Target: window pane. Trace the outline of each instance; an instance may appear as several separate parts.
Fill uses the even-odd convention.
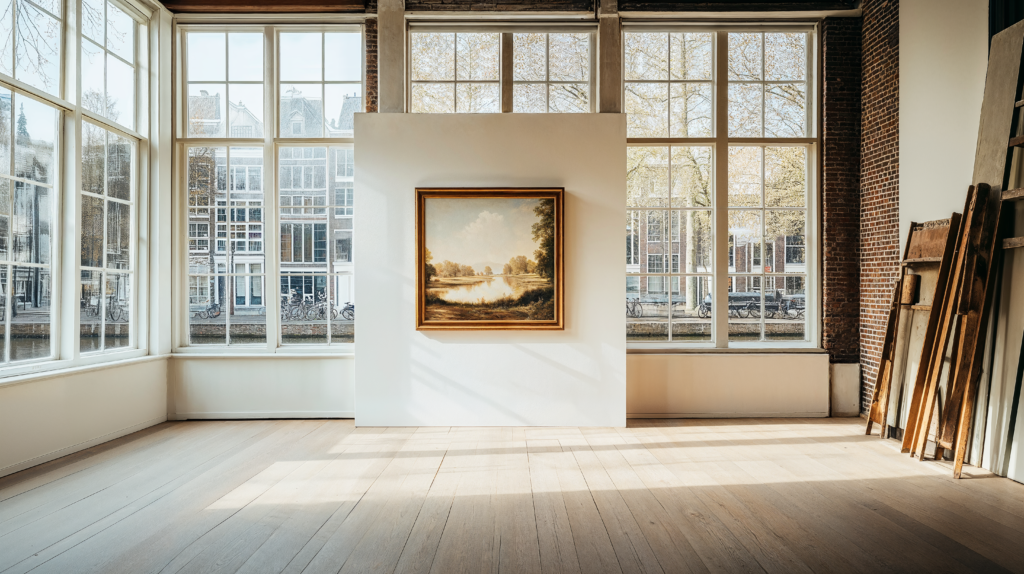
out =
[[[362,84],[329,84],[325,86],[326,100],[326,113],[328,133],[328,137],[352,137],[354,125],[354,113],[363,112],[364,108],[361,92]]]
[[[710,277],[683,276],[671,278],[672,294],[672,340],[682,342],[706,342],[711,340],[712,323],[711,288],[712,281]]]
[[[105,18],[104,14],[105,0],[82,0],[82,20],[83,34],[89,38],[99,43],[104,41]]]
[[[52,356],[50,341],[51,307],[51,276],[48,268],[15,266],[13,273],[13,283],[11,321],[12,326],[11,341],[11,362]]]
[[[770,270],[766,267],[765,272],[788,273],[805,273],[807,269],[806,265],[805,248],[806,211],[802,210],[770,210],[765,212],[765,242],[772,247],[770,251],[774,260]]]
[[[325,38],[325,50],[327,56],[325,62],[326,81],[339,81],[360,82],[362,77],[362,38],[360,33],[326,33]]]
[[[226,115],[225,109],[226,91],[224,84],[189,84],[188,89],[188,107],[187,128],[189,137],[225,137],[223,119]]]
[[[0,174],[7,175],[11,175],[11,152],[14,133],[12,129],[12,93],[8,90],[0,87]]]
[[[281,316],[282,344],[326,344],[329,309],[329,303],[327,299],[327,276],[323,274],[282,274],[281,279]]]
[[[293,137],[316,138],[323,137],[324,118],[322,84],[282,84],[280,99],[281,131],[281,137]]]
[[[762,80],[762,33],[729,33],[729,51],[728,58],[729,80],[754,81]]]
[[[557,113],[586,113],[590,112],[589,92],[589,84],[554,84],[550,86],[550,112]]]
[[[711,160],[712,154],[711,147],[704,147],[672,146],[671,151],[672,155],[671,160],[672,164],[671,199],[673,207],[699,207],[708,208],[712,207],[713,191],[711,185]]]
[[[669,68],[668,55],[668,34],[664,33],[624,33],[625,44],[624,48],[625,80],[667,80]]]
[[[58,95],[60,87],[60,68],[61,24],[59,20],[45,13],[27,2],[19,1],[17,5],[17,23],[16,77],[25,83],[51,94]]]
[[[103,210],[103,199],[82,195],[82,202],[81,264],[84,267],[94,267],[98,268],[103,266],[104,215]]]
[[[106,131],[99,127],[83,121],[82,130],[82,190],[99,195],[104,195],[106,163]]]
[[[354,327],[355,310],[354,297],[354,278],[352,274],[331,276],[332,287],[331,300],[334,311],[332,311],[330,320],[331,328],[331,343],[354,343],[355,338]]]
[[[9,239],[11,212],[11,181],[5,178],[0,178],[0,260],[8,260],[10,253],[10,237]],[[0,319],[4,316],[0,313]]]
[[[668,207],[669,187],[669,174],[668,147],[627,147],[627,205],[638,207]]]
[[[232,291],[230,304],[228,305],[230,328],[230,345],[266,344],[266,302],[264,296],[264,276],[258,275],[237,275],[232,277],[231,286]],[[234,268],[237,273],[258,273],[264,268],[258,264],[235,263]]]
[[[668,84],[659,84],[627,83],[625,87],[626,96],[625,109],[628,115],[627,122],[627,137],[665,137],[668,133]]]
[[[488,80],[497,81],[499,77],[499,58],[500,34],[494,33],[458,33],[456,37],[456,47],[457,79],[461,81],[472,80]]]
[[[806,147],[764,147],[765,176],[765,204],[769,207],[806,207],[807,201],[806,176]]]
[[[765,296],[765,339],[771,341],[805,341],[807,337],[806,326],[806,276],[770,276],[765,278],[766,285]]]
[[[102,272],[96,271],[82,270],[81,275],[80,324],[80,352],[85,353],[102,350],[103,308],[103,293],[101,289],[102,277]]]
[[[33,99],[16,95],[14,101],[17,108],[17,115],[15,131],[15,176],[51,185],[54,181],[56,128],[57,129],[57,110]]]
[[[732,83],[728,85],[729,93],[729,135],[733,137],[762,137],[762,84],[748,84]]]
[[[713,273],[712,251],[713,247],[712,234],[712,211],[703,211],[686,210],[671,212],[671,254],[672,260],[669,273]]]
[[[107,48],[128,62],[134,64],[135,34],[135,21],[127,14],[112,3],[107,2]]]
[[[188,81],[219,82],[225,81],[226,66],[225,33],[200,33],[190,32],[187,37],[187,43],[188,54],[187,67]]]
[[[457,113],[496,113],[500,111],[500,96],[498,84],[458,83],[456,87],[457,103]]]
[[[14,7],[13,0],[3,0],[0,4],[0,72],[8,75],[13,76],[13,39]]]
[[[713,33],[708,33],[670,33],[671,43],[671,80],[712,80]]]
[[[412,84],[412,101],[411,112],[416,113],[455,113],[454,84]]]
[[[132,200],[132,191],[133,187],[132,176],[132,167],[133,145],[129,140],[113,133],[108,133],[107,156],[107,192],[110,197],[128,201]]]
[[[436,80],[445,80],[450,81],[455,79],[455,33],[412,33],[411,38],[411,77],[413,81]]]
[[[570,34],[566,33],[551,33],[549,39],[550,81],[588,81],[590,76],[590,42],[591,34],[587,33]]]
[[[264,80],[263,57],[264,53],[263,34],[259,33],[230,33],[228,37],[228,80],[233,81],[253,81],[260,82]]]
[[[685,83],[687,84],[671,84],[671,137],[712,137],[712,84]]]
[[[104,116],[107,116],[107,99],[105,91],[105,53],[102,48],[83,38],[81,54],[82,75],[81,79],[82,85],[82,104],[85,109]]]
[[[107,59],[107,112],[106,117],[130,128],[135,129],[135,69],[115,57],[108,54]]]
[[[752,210],[729,210],[729,231],[732,244],[730,248],[731,261],[730,268],[739,273],[761,272],[762,259],[761,240],[761,212]]]
[[[669,277],[656,277],[640,276],[627,278],[626,311],[626,325],[627,341],[649,342],[668,341],[668,304],[667,300]]]
[[[806,118],[807,120],[805,84],[770,84],[765,87],[765,137],[806,137]]]
[[[263,84],[232,84],[228,87],[230,96],[228,109],[229,123],[229,137],[236,138],[258,138],[263,137]]]
[[[728,317],[729,341],[740,341],[745,342],[762,340],[762,322],[761,318],[762,302],[762,284],[763,278],[759,276],[730,276],[730,289],[728,301],[729,316]]]
[[[127,204],[111,201],[107,201],[107,268],[125,270],[130,269],[131,206]]]
[[[202,275],[189,277],[189,344],[193,345],[226,344],[226,326],[227,314],[222,311],[222,303],[226,301],[228,282],[226,276]]]
[[[106,277],[104,309],[104,349],[129,347],[130,342],[131,316],[131,276],[126,274],[108,273]]]
[[[20,262],[46,264],[50,263],[52,205],[50,188],[15,182],[13,224],[12,228],[14,261]]]
[[[730,147],[728,172],[729,176],[728,190],[730,207],[739,207],[758,206],[762,204],[761,199],[762,147]]]
[[[765,38],[765,79],[771,81],[804,80],[806,75],[807,54],[806,49],[807,33],[766,33]]]
[[[286,82],[322,81],[323,77],[322,61],[323,49],[323,35],[319,33],[280,33],[280,80]]]
[[[513,80],[518,81],[546,81],[546,34],[538,33],[515,33],[513,37]]]
[[[516,84],[513,88],[513,111],[516,113],[543,113],[547,111],[546,94],[546,84]]]

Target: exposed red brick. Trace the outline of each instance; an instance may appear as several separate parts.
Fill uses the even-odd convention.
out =
[[[377,58],[378,54],[377,39],[377,22],[376,18],[368,18],[365,23],[366,67],[366,80],[365,84],[366,100],[366,112],[377,112],[378,108],[378,67]]]

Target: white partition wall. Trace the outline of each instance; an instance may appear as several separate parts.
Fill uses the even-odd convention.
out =
[[[444,425],[546,425],[625,426],[625,323],[620,308],[624,299],[622,211],[625,200],[625,116],[614,114],[498,114],[492,115],[356,114],[356,212],[355,247],[359,269],[355,281],[360,300],[356,345],[356,424],[365,426]],[[415,331],[415,187],[565,187],[565,331],[421,332]]]

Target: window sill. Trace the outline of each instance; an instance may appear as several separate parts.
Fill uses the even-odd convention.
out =
[[[18,366],[19,371],[14,373],[0,372],[0,388],[57,377],[69,376],[87,372],[136,364],[169,358],[169,355],[147,355],[145,350],[133,349],[133,350],[87,357],[77,361],[67,360],[49,361],[36,364],[22,366],[33,368],[23,372]]]
[[[269,352],[264,348],[255,348],[251,349],[237,348],[228,350],[224,348],[207,348],[184,347],[174,349],[170,357],[176,359],[234,359],[238,358],[253,359],[301,359],[316,358],[351,359],[355,357],[353,347],[342,347],[338,346],[326,350],[322,347],[303,347],[280,349],[275,352]]]
[[[627,355],[633,355],[654,354],[658,355],[675,354],[705,354],[709,355],[718,354],[756,354],[763,355],[786,354],[827,354],[827,350],[817,347],[776,347],[762,346],[718,348],[712,347],[676,347],[662,346],[656,347],[652,346],[636,347],[627,346]]]

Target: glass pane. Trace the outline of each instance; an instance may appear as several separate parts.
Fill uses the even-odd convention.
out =
[[[107,201],[107,268],[126,270],[130,268],[131,205],[111,201]]]
[[[52,206],[51,201],[51,189],[15,181],[13,224],[12,228],[14,261],[46,264],[50,263]]]
[[[668,340],[668,315],[667,292],[669,277],[654,277],[640,276],[627,278],[626,311],[626,322],[627,341],[651,342]]]
[[[6,338],[8,333],[7,314],[9,286],[8,282],[9,266],[3,264],[0,268],[0,345],[4,346],[0,351],[0,361],[8,360],[5,356],[6,350]]]
[[[107,194],[111,197],[128,201],[132,200],[132,166],[133,146],[131,141],[114,133],[109,133],[107,147]]]
[[[263,58],[264,54],[263,33],[230,33],[228,37],[228,81],[253,81],[260,82],[264,80]]]
[[[266,344],[266,310],[264,275],[238,275],[231,278],[232,300],[228,307],[230,315],[230,341],[231,345],[248,344]],[[234,267],[237,272],[258,272],[264,268],[258,264],[235,263]]]
[[[555,84],[550,86],[550,112],[555,113],[586,113],[590,112],[589,92],[589,84]]]
[[[762,161],[762,147],[737,147],[729,147],[729,163],[728,167],[729,181],[728,190],[730,207],[749,207],[761,205]]]
[[[329,312],[329,303],[327,299],[327,276],[320,274],[283,274],[281,278],[281,314],[282,344],[327,344],[327,320]]]
[[[126,13],[112,3],[108,2],[107,7],[107,48],[128,62],[134,64],[135,34],[135,21]]]
[[[288,82],[322,81],[323,77],[322,59],[323,53],[323,37],[321,33],[281,33],[279,37],[280,41],[280,81]]]
[[[200,33],[190,32],[187,37],[187,46],[188,52],[187,67],[188,81],[219,82],[225,81],[226,66],[225,33]]]
[[[325,46],[326,56],[325,67],[326,81],[341,81],[360,82],[362,78],[362,64],[363,58],[361,33],[326,33],[325,38]]]
[[[498,113],[500,109],[500,96],[498,84],[460,84],[456,84],[457,108],[457,113]]]
[[[27,84],[57,96],[60,88],[60,64],[61,24],[59,20],[45,13],[27,2],[17,2],[18,10],[16,20],[17,26],[16,77]]]
[[[99,43],[104,41],[104,27],[105,21],[104,12],[105,0],[83,0],[82,5],[82,22],[83,34],[89,38]]]
[[[713,33],[671,33],[670,37],[671,47],[671,80],[712,80]]]
[[[545,49],[546,35],[541,33],[515,33],[513,37],[513,80],[518,81],[546,81],[546,60]]]
[[[713,273],[712,251],[713,247],[712,228],[712,211],[676,210],[671,213],[670,231],[672,244],[669,271],[673,273]]]
[[[108,54],[107,59],[107,117],[133,129],[135,125],[135,69],[117,58]]]
[[[668,84],[661,84],[627,83],[625,87],[626,98],[625,109],[628,115],[627,132],[628,137],[665,137],[668,133]]]
[[[263,84],[230,84],[228,88],[229,92],[229,99],[228,114],[230,126],[229,138],[258,138],[263,137],[264,115]]]
[[[771,84],[765,86],[765,137],[804,137],[806,133],[806,97],[804,84]]]
[[[457,79],[461,81],[472,80],[488,80],[497,81],[499,77],[499,58],[500,34],[494,33],[458,33],[456,37],[456,45]]]
[[[807,339],[805,310],[806,296],[806,278],[802,276],[770,276],[765,278],[766,285],[765,294],[765,339],[771,341],[794,340],[802,341]]]
[[[712,207],[713,191],[711,185],[711,159],[712,151],[711,147],[693,147],[673,146],[671,150],[672,156],[671,206],[676,207],[699,207],[708,208]]]
[[[729,276],[730,288],[728,303],[729,313],[728,317],[729,331],[728,337],[730,341],[759,341],[762,337],[762,284],[763,278],[759,276]]]
[[[669,161],[667,147],[627,147],[627,206],[638,207],[668,207],[669,187]]]
[[[7,260],[10,254],[9,252],[10,240],[9,236],[10,228],[11,196],[11,181],[5,178],[0,178],[0,260]],[[0,314],[0,319],[2,319],[2,314]]]
[[[411,77],[412,81],[435,80],[455,80],[455,33],[412,33],[411,38]]]
[[[322,84],[282,84],[280,97],[281,137],[293,137],[318,138],[323,136],[324,115],[323,104]]]
[[[2,0],[0,3],[0,72],[13,77],[13,39],[14,7],[13,0]]]
[[[411,109],[412,113],[455,113],[454,84],[412,84],[412,104]]]
[[[331,295],[333,310],[331,314],[331,343],[354,343],[355,336],[354,329],[355,310],[354,293],[354,278],[351,274],[331,276],[333,291]]]
[[[358,84],[329,84],[325,86],[326,100],[326,113],[328,133],[326,137],[352,137],[354,126],[354,113],[363,112],[364,108],[361,93],[362,86]]]
[[[0,87],[0,174],[7,175],[11,175],[11,148],[13,140],[12,119],[12,93],[8,90]]]
[[[668,80],[668,33],[626,33],[624,50],[625,80]]]
[[[130,346],[131,312],[131,277],[126,274],[109,273],[106,277],[104,297],[104,349],[122,348]]]
[[[686,84],[671,84],[671,137],[712,137],[712,84],[704,84],[686,83]]]
[[[513,88],[513,111],[516,113],[543,113],[547,112],[546,96],[545,91],[547,86],[544,84],[516,84]]]
[[[728,87],[729,93],[729,135],[733,137],[762,137],[762,84],[750,84],[730,83]]]
[[[638,226],[637,233],[639,249],[638,272],[655,273],[669,273],[670,269],[669,215],[667,211],[650,211],[635,211]],[[630,266],[626,266],[628,271]]]
[[[81,54],[82,75],[81,79],[82,85],[82,104],[85,109],[104,116],[107,114],[106,108],[107,104],[105,90],[105,53],[102,48],[83,38]]]
[[[43,183],[54,183],[54,161],[57,119],[56,109],[27,97],[15,96],[15,102],[18,108],[15,132],[15,176]]]
[[[673,302],[672,311],[672,341],[687,342],[706,342],[711,340],[712,321],[711,290],[712,281],[710,277],[684,277],[672,277]]]
[[[551,33],[549,39],[550,81],[588,81],[590,76],[590,43],[591,33]]]
[[[807,56],[806,45],[807,33],[766,33],[765,38],[765,79],[771,81],[803,80],[806,74]]]
[[[806,183],[806,149],[802,147],[764,147],[765,181],[765,205],[769,207],[805,207],[807,194]]]
[[[730,269],[740,273],[757,273],[761,272],[763,262],[761,246],[761,212],[752,210],[730,210],[729,217],[730,249]]]
[[[728,58],[729,80],[752,81],[762,80],[762,33],[729,33],[729,51]]]
[[[103,305],[103,294],[101,290],[102,272],[83,270],[81,274],[80,317],[80,352],[85,353],[102,350],[102,338],[101,340]]]
[[[218,188],[218,166],[223,170],[226,165],[226,148],[193,147],[188,149],[187,177],[188,193],[188,205],[203,208],[203,213],[211,217],[206,221],[212,221],[214,210],[210,208],[215,205],[216,195]]]
[[[51,356],[50,333],[51,299],[51,278],[49,269],[42,267],[24,267],[14,266],[11,318],[11,361],[17,361],[47,357]]]
[[[187,128],[189,137],[225,137],[224,126],[226,90],[224,84],[189,84],[188,89],[188,107]]]
[[[772,248],[765,254],[772,256],[773,261],[766,261],[765,272],[788,273],[806,273],[807,269],[806,250],[806,210],[767,210],[765,214],[765,239],[767,246]],[[767,268],[768,263],[772,263],[771,268]]]
[[[106,159],[105,149],[106,145],[105,137],[107,132],[99,127],[84,121],[82,127],[82,190],[99,195],[104,195]]]
[[[225,300],[228,283],[226,276],[189,276],[189,345],[226,344],[226,324],[227,314],[222,311],[222,304]]]
[[[103,232],[104,226],[103,199],[82,195],[82,204],[81,265],[85,267],[94,267],[99,268],[103,266]]]

